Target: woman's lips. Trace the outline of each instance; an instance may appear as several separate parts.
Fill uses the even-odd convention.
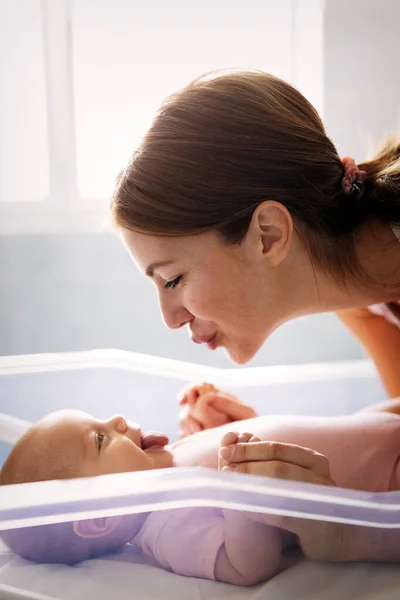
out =
[[[204,344],[207,348],[211,350],[215,350],[218,347],[217,334],[216,332],[213,336],[196,336],[192,337],[192,341],[195,343],[200,344]]]
[[[159,447],[163,447],[167,445],[169,440],[167,435],[163,433],[159,432],[149,432],[141,435],[141,446],[144,451],[150,448]]]
[[[218,345],[217,338],[217,334],[213,334],[215,335],[205,344],[208,349],[210,350],[214,350],[216,349]]]

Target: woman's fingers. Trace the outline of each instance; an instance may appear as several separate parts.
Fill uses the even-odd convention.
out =
[[[246,433],[240,433],[237,440],[237,443],[246,443],[261,442],[260,438],[256,437],[251,433],[244,432]]]
[[[205,383],[186,389],[179,401],[182,409],[179,419],[182,429],[186,435],[199,430],[199,428],[193,428],[189,431],[185,431],[185,423],[190,415],[200,426],[200,430],[204,429],[208,429],[226,424],[233,421],[242,420],[256,416],[254,409],[243,404],[234,395],[221,392],[212,384]],[[247,438],[240,441],[247,442],[251,438]]]
[[[206,395],[205,400],[217,410],[227,415],[227,422],[231,421],[233,422],[253,418],[257,416],[256,410],[244,404],[234,395],[222,392],[216,389],[212,390]]]
[[[216,389],[213,384],[207,383],[203,383],[195,386],[191,386],[183,391],[181,396],[177,399],[180,406],[187,404],[193,405],[201,395]]]
[[[331,479],[317,475],[315,471],[289,463],[278,461],[250,461],[239,463],[230,463],[222,467],[222,471],[228,471],[275,478],[316,484],[329,485],[334,485]]]
[[[204,397],[199,397],[199,398],[195,405],[191,408],[191,413],[194,418],[202,424],[204,429],[207,429],[220,426],[225,424],[229,422],[229,419],[225,413],[215,409],[215,408],[206,401]]]
[[[242,444],[238,443],[230,445],[220,449],[220,453],[223,458],[231,463],[264,462],[272,461],[284,464],[286,463],[303,468],[311,470],[318,476],[322,478],[330,478],[330,472],[329,463],[326,457],[310,449],[295,445],[271,441],[273,442],[257,442],[249,444]]]
[[[229,446],[236,443],[239,438],[239,433],[230,431],[224,434],[221,441],[221,447],[219,451],[218,458],[218,470],[221,471],[225,469],[230,465],[229,461],[225,460],[221,454],[221,449],[226,446]]]
[[[191,404],[195,403],[199,395],[197,387],[193,387],[184,391],[182,395],[178,400],[179,405],[184,406],[182,405],[188,404],[193,405]]]
[[[233,399],[222,393],[217,391],[209,391],[199,396],[192,408],[193,415],[201,422],[209,421],[211,427],[222,425],[231,422],[251,418],[255,416],[255,411],[249,407],[239,403],[237,399]]]
[[[221,446],[226,446],[231,444],[235,444],[237,441],[240,433],[231,431],[224,434],[221,440]]]
[[[230,462],[224,459],[221,453],[223,447],[238,443],[243,443],[243,444],[256,442],[260,442],[260,439],[252,434],[247,432],[241,433],[231,431],[224,434],[221,440],[221,446],[218,457],[218,468],[220,471],[229,466]]]

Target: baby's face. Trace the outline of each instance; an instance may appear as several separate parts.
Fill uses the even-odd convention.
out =
[[[35,438],[48,458],[57,465],[58,460],[61,468],[67,473],[71,473],[71,477],[86,477],[113,473],[145,470],[168,467],[172,466],[172,458],[165,446],[168,442],[168,437],[161,433],[144,434],[137,424],[129,422],[122,416],[116,416],[104,421],[97,420],[85,413],[78,411],[60,411],[49,415],[35,425]]]

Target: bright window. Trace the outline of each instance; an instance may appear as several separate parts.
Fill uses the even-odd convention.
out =
[[[44,65],[43,32],[40,8],[41,4],[40,0],[18,0],[18,2],[0,1],[0,202],[32,202],[44,200],[49,195],[49,176]]]
[[[59,232],[100,228],[107,214],[108,200],[117,174],[139,142],[162,99],[200,74],[220,68],[253,68],[268,71],[297,85],[320,110],[322,105],[323,0],[205,0],[194,2],[148,0],[141,2],[125,0],[0,0],[0,78],[1,91],[0,100],[0,233]]]

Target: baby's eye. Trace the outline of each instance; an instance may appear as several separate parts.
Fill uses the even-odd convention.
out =
[[[95,438],[98,451],[100,451],[102,445],[105,439],[105,435],[102,433],[96,433]]]
[[[172,280],[165,283],[164,287],[166,288],[164,289],[172,289],[176,288],[182,279],[183,275],[179,275],[179,276]]]

